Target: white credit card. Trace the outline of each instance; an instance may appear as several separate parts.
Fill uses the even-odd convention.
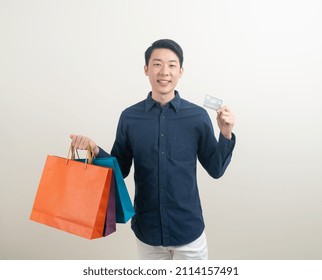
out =
[[[215,110],[217,110],[221,107],[222,103],[222,100],[215,97],[209,95],[205,95],[204,103],[203,105],[208,108]]]

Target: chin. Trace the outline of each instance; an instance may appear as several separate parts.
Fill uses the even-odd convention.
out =
[[[160,91],[158,92],[162,95],[169,95],[174,93],[174,90],[168,90],[166,91]]]

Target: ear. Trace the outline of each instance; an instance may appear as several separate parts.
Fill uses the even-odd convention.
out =
[[[148,67],[146,64],[144,67],[144,72],[147,77],[148,75]]]
[[[182,67],[181,66],[179,77],[181,78],[184,72],[184,68]]]

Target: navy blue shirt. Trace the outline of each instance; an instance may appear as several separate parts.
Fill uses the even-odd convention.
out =
[[[220,134],[217,142],[211,121],[206,110],[181,98],[177,91],[175,98],[164,107],[151,98],[151,92],[146,99],[124,110],[120,117],[115,142],[112,149],[111,155],[117,158],[124,177],[128,176],[133,160],[134,164],[135,196],[134,203],[136,213],[131,222],[131,226],[138,239],[147,244],[157,246],[172,246],[188,244],[198,238],[202,233],[205,227],[203,218],[196,177],[197,158],[212,178],[218,178],[222,176],[230,161],[235,143],[235,135],[230,141]],[[104,156],[104,152],[100,151],[98,157]]]

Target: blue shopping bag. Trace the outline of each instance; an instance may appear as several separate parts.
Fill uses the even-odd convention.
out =
[[[126,186],[119,166],[116,158],[111,156],[112,157],[98,158],[93,158],[92,164],[103,167],[112,168],[114,173],[115,191],[116,216],[116,223],[126,223],[134,216],[135,212],[134,208],[132,203]],[[85,161],[85,159],[76,159],[81,161]]]

